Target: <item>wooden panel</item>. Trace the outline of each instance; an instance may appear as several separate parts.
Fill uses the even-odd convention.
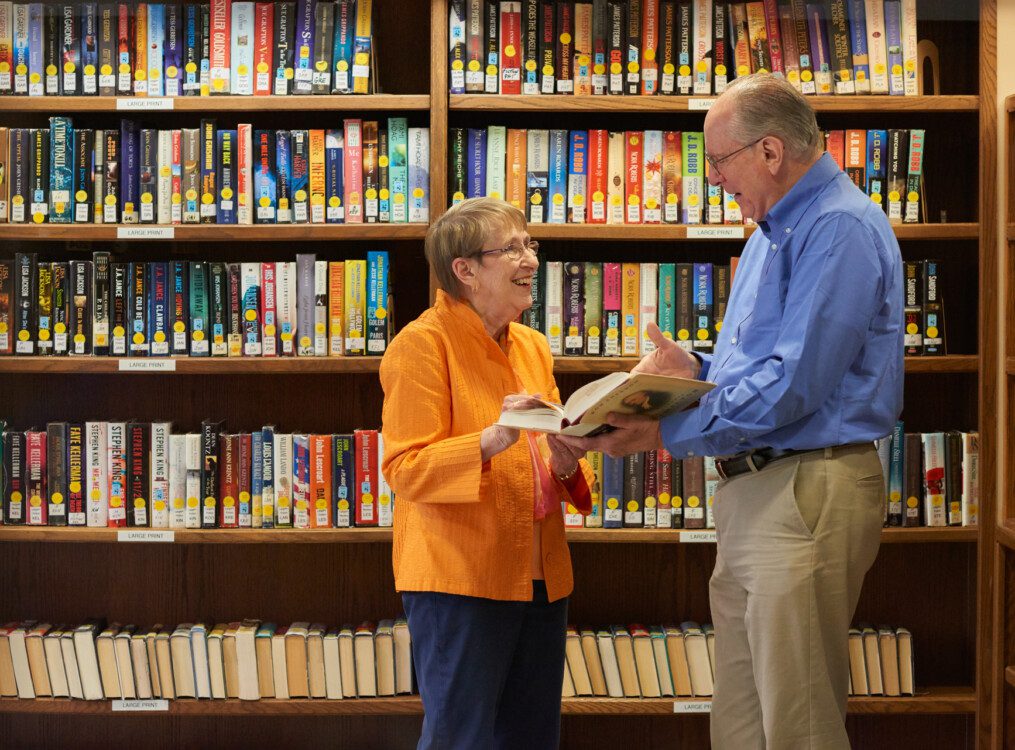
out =
[[[207,113],[229,112],[298,111],[364,111],[429,110],[431,97],[426,93],[394,95],[390,94],[335,96],[313,96],[305,95],[254,97],[226,96],[202,97],[178,97],[169,99],[171,111]],[[134,101],[135,97],[77,96],[45,96],[41,97],[13,97],[4,99],[4,110],[8,112],[40,112],[48,114],[55,112],[67,113],[96,112],[117,113],[122,116],[151,117],[153,110],[121,110],[123,99]]]
[[[529,232],[532,238],[540,240],[577,239],[641,241],[687,240],[689,231],[704,231],[713,227],[681,225],[598,225],[576,224],[529,224]],[[900,240],[936,240],[975,239],[978,235],[978,224],[971,222],[959,223],[936,223],[899,225],[892,227]],[[694,237],[694,242],[729,241],[729,232],[739,233],[742,229],[744,238],[748,237],[757,229],[753,224],[741,227],[735,226],[714,228],[719,237]]]
[[[457,111],[504,112],[509,111],[602,112],[681,112],[706,110],[714,97],[657,96],[651,97],[634,96],[512,95],[456,94],[450,96],[450,110]],[[818,112],[913,112],[928,113],[944,111],[975,112],[979,104],[978,97],[971,95],[954,95],[948,96],[892,97],[814,97],[809,100]]]
[[[431,117],[432,129],[430,143],[430,216],[431,222],[440,216],[449,204],[447,191],[448,179],[448,149],[447,126],[448,98],[448,55],[449,47],[448,8],[446,0],[431,0],[430,45],[428,52],[431,62],[430,90],[431,94]]]
[[[281,225],[219,225],[139,226],[52,224],[37,225],[19,224],[0,224],[0,238],[28,241],[92,242],[118,240],[118,230],[147,231],[151,234],[148,238],[130,239],[132,243],[175,241],[208,242],[243,241],[329,241],[397,239],[422,239],[426,235],[427,225],[423,224],[347,224],[313,225],[309,224]]]
[[[343,528],[335,529],[171,529],[174,544],[324,544],[347,543],[388,543],[392,541],[392,530],[385,528]],[[715,543],[714,530],[706,543],[696,538],[703,533],[666,529],[618,529],[584,528],[565,530],[569,543],[610,544],[644,544]],[[118,535],[125,529],[107,528],[15,526],[0,526],[0,541],[51,543],[118,543]],[[975,542],[978,537],[978,527],[944,527],[940,528],[886,528],[882,530],[882,544],[959,543]],[[684,534],[691,534],[695,539],[687,540]]]

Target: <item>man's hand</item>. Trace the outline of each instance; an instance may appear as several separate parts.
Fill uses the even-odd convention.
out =
[[[665,337],[655,322],[650,322],[646,330],[656,349],[645,357],[633,368],[632,372],[639,373],[671,375],[688,378],[696,379],[700,371],[700,361],[672,340]]]
[[[606,423],[616,428],[611,432],[591,438],[580,438],[564,435],[559,436],[560,441],[583,451],[602,451],[613,457],[618,457],[640,452],[659,449],[662,445],[658,420],[642,415],[626,415],[612,412],[607,416]]]

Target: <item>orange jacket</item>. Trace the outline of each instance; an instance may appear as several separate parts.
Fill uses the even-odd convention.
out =
[[[384,456],[382,469],[396,496],[393,555],[396,588],[400,591],[433,591],[502,600],[530,601],[535,476],[525,436],[485,464],[481,460],[480,431],[498,420],[504,396],[523,391],[559,401],[548,345],[543,335],[523,325],[510,323],[505,352],[485,329],[478,315],[467,305],[438,290],[436,304],[395,336],[381,362],[380,377],[384,392],[383,419]],[[554,512],[541,521],[543,571],[550,601],[567,596],[574,586],[562,515]],[[581,464],[587,486],[592,486],[592,471],[583,460]],[[554,480],[562,501],[570,499],[565,486]]]

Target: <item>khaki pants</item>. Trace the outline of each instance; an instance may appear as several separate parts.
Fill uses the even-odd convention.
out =
[[[710,584],[710,605],[715,629],[716,681],[711,716],[711,745],[717,750],[849,749],[844,723],[849,677],[847,637],[864,576],[877,555],[883,518],[884,482],[880,463],[872,444],[819,450],[769,463],[761,472],[739,475],[720,483],[715,501],[718,558]]]

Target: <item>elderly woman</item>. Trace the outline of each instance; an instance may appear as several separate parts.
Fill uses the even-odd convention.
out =
[[[560,401],[547,342],[542,334],[515,322],[531,304],[531,286],[538,267],[538,243],[530,239],[523,212],[500,200],[477,197],[454,206],[431,226],[425,241],[425,254],[439,285],[435,304],[395,336],[382,362],[384,473],[400,501],[395,517],[393,558],[396,588],[401,592],[411,631],[417,679],[425,711],[420,748],[555,748],[558,744],[568,596],[574,584],[561,511],[562,501],[588,513],[592,475],[580,452],[554,439],[497,426],[500,411],[529,405],[529,394]]]

